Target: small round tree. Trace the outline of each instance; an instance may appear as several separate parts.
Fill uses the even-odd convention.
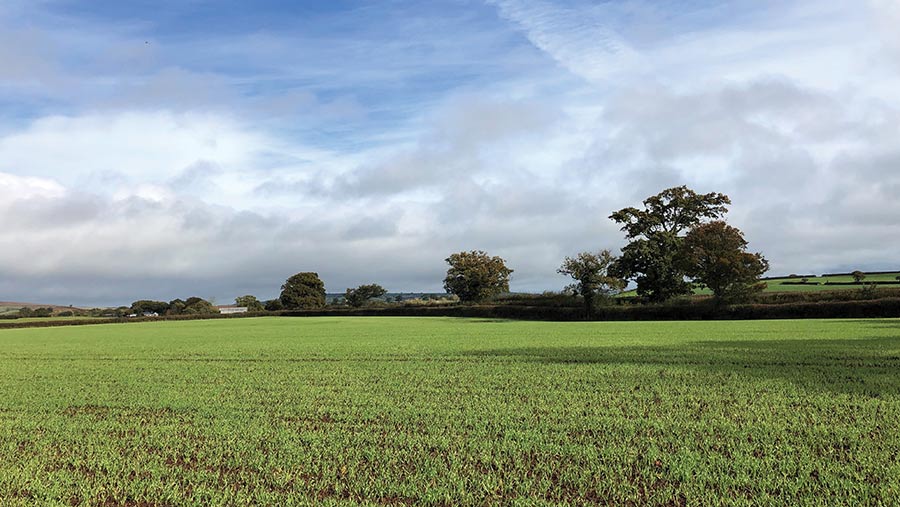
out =
[[[489,297],[509,291],[509,277],[513,270],[506,267],[504,259],[497,256],[491,257],[485,251],[474,251],[453,253],[446,261],[450,266],[444,281],[444,288],[448,293],[456,295],[463,302],[472,302],[481,301]]]
[[[325,306],[326,299],[325,287],[323,283],[316,272],[302,272],[294,275],[287,279],[285,283],[281,286],[282,291],[279,298],[285,309],[317,308]]]
[[[851,273],[851,276],[856,283],[861,283],[866,277],[865,273],[859,270],[856,270]]]
[[[604,297],[622,289],[626,286],[626,281],[609,274],[609,268],[615,263],[615,258],[609,250],[603,250],[598,253],[586,252],[579,253],[575,258],[566,257],[557,273],[569,276],[576,281],[567,288],[582,296],[585,307],[586,316],[589,320],[593,316],[594,302],[597,296]]]

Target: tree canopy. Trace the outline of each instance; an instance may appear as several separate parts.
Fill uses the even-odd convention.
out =
[[[264,310],[264,306],[255,296],[251,295],[243,295],[245,296],[240,296],[235,299],[235,304],[240,307],[246,307],[249,312],[256,312]]]
[[[50,317],[53,313],[53,308],[49,307],[43,308],[44,307],[34,308],[27,307],[23,307],[18,310],[17,315],[18,317],[25,318],[32,317],[37,318]]]
[[[169,309],[169,303],[163,301],[143,300],[139,300],[134,302],[133,302],[130,308],[133,313],[139,314],[147,312],[157,313],[161,315],[166,313]]]
[[[466,302],[481,301],[494,295],[509,292],[509,277],[513,270],[507,267],[504,260],[497,256],[489,256],[485,251],[471,251],[454,253],[445,260],[450,266],[444,281],[444,287],[446,291],[459,297],[461,301]]]
[[[181,313],[184,314],[215,314],[220,312],[211,302],[199,297],[190,297],[185,301],[185,305]]]
[[[597,253],[587,252],[581,252],[574,258],[566,257],[557,272],[570,277],[576,281],[567,288],[582,296],[584,302],[586,315],[588,318],[592,317],[596,297],[609,295],[625,287],[626,282],[620,278],[610,275],[609,270],[615,261],[615,258],[609,250],[603,250]]]
[[[676,296],[690,294],[692,285],[685,280],[682,244],[684,231],[708,220],[715,219],[726,213],[730,200],[726,195],[718,193],[699,194],[683,185],[667,189],[643,201],[644,209],[629,207],[612,213],[609,218],[622,225],[621,229],[630,241],[622,250],[622,254],[612,267],[611,272],[619,277],[636,281],[638,295],[655,302],[664,301]]]
[[[282,290],[279,298],[286,309],[318,308],[324,306],[326,301],[325,295],[326,295],[324,284],[316,272],[302,272],[294,275],[287,279],[281,288]]]
[[[264,309],[267,311],[279,311],[284,309],[284,306],[280,299],[276,298],[277,299],[267,300],[264,305]]]
[[[769,265],[766,259],[759,253],[750,253],[746,251],[747,243],[740,230],[721,221],[713,221],[693,228],[686,236],[683,244],[685,272],[696,281],[710,288],[717,302],[722,303],[733,303],[747,300],[751,295],[765,289],[765,283],[760,281],[760,277],[768,270]]]
[[[698,194],[686,186],[680,186],[667,189],[654,196],[649,197],[643,201],[644,210],[630,207],[612,213],[609,218],[622,225],[622,231],[626,233],[626,238],[650,237],[659,233],[673,234],[677,236],[705,220],[712,220],[720,217],[728,211],[727,207],[731,202],[728,196],[720,193]]]
[[[345,297],[347,304],[354,307],[360,307],[364,305],[370,300],[374,298],[380,297],[386,294],[388,291],[378,284],[365,284],[353,289],[349,288],[346,290]]]

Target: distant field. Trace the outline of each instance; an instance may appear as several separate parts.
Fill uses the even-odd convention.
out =
[[[52,308],[54,312],[58,312],[74,310],[79,310],[79,308],[68,306],[64,306],[44,304],[13,302],[0,301],[0,315],[17,314],[21,308],[26,307],[34,309],[37,308],[43,308],[48,307]]]
[[[819,276],[807,278],[810,283],[817,282],[819,285],[803,285],[785,284],[785,282],[800,282],[802,277],[793,278],[789,277],[776,278],[765,280],[767,285],[764,292],[809,292],[851,290],[858,290],[862,287],[858,285],[825,285],[826,282],[854,282],[853,278],[847,275],[823,277]],[[886,274],[867,274],[864,282],[874,282],[878,281],[885,282],[897,281],[895,277],[900,276],[900,271]],[[710,295],[711,291],[707,289],[698,289],[693,292],[698,295]],[[637,294],[635,290],[623,292],[621,296],[633,296]],[[900,285],[884,285],[884,287],[893,287],[900,288]]]
[[[246,319],[0,330],[0,504],[5,505],[522,505],[888,505],[900,499],[900,320],[576,323],[521,322],[431,318],[250,318]]]
[[[853,278],[847,274],[843,276],[813,277],[808,277],[808,282],[812,283],[816,282],[820,285],[785,285],[785,282],[799,282],[802,278],[782,278],[767,280],[767,292],[813,291],[834,290],[859,290],[860,286],[848,285],[825,285],[826,282],[854,282]],[[900,276],[900,272],[885,274],[867,274],[863,282],[892,282],[897,281],[895,277]],[[886,287],[900,287],[900,285],[886,285]]]

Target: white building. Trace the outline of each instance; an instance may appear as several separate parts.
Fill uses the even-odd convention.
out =
[[[248,307],[243,307],[232,305],[227,305],[223,306],[218,306],[217,308],[221,314],[230,314],[245,313],[248,311]]]

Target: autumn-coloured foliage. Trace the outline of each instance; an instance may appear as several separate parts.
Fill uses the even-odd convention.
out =
[[[622,254],[613,267],[618,276],[636,281],[638,294],[653,302],[662,302],[674,297],[691,293],[691,284],[686,281],[681,255],[683,251],[681,245],[685,231],[707,220],[715,219],[725,214],[730,200],[726,195],[717,193],[699,194],[684,186],[667,189],[643,201],[644,209],[629,207],[612,213],[609,218],[620,224],[630,242],[622,250]]]
[[[695,226],[684,239],[682,255],[685,273],[696,282],[709,287],[718,302],[731,303],[747,300],[750,296],[763,290],[766,286],[759,279],[769,268],[767,260],[760,253],[750,253],[746,251],[747,243],[740,230],[720,220]]]

